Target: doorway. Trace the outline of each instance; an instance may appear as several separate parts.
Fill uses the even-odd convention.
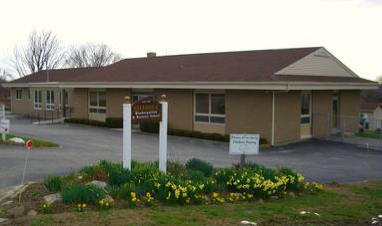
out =
[[[311,137],[311,92],[309,91],[302,91],[301,96],[301,112],[300,131],[300,138],[302,139]]]
[[[337,129],[339,128],[339,98],[339,94],[338,92],[334,92],[332,102],[332,128]]]

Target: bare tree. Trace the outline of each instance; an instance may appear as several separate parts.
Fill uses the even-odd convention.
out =
[[[21,77],[39,71],[47,69],[53,69],[58,67],[62,64],[64,57],[63,46],[62,48],[61,43],[57,36],[50,31],[42,31],[40,32],[34,31],[29,35],[28,42],[23,46],[15,46],[14,50],[14,54],[13,63],[15,69]]]
[[[4,69],[0,68],[0,84],[7,81],[9,79],[13,79],[13,76]]]
[[[85,44],[78,47],[72,47],[69,51],[68,56],[65,62],[68,67],[76,68],[91,67],[100,67],[108,65],[120,60],[121,58],[120,54],[113,51],[110,47],[105,44],[93,44]]]
[[[12,79],[12,75],[8,73],[5,69],[0,68],[0,99],[0,103],[4,103],[9,104],[9,102],[8,98],[10,95],[10,93],[9,88],[3,88],[1,84],[7,82],[7,78]]]

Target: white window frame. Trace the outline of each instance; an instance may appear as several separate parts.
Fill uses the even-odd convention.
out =
[[[41,110],[42,108],[42,91],[40,90],[35,90],[34,93],[34,109],[37,110]],[[36,97],[39,96],[39,102],[36,102]],[[40,95],[37,95],[38,94]]]
[[[16,89],[15,92],[15,100],[22,100],[22,89]]]
[[[54,110],[55,106],[55,101],[54,103],[55,95],[54,90],[47,90],[46,93],[46,110],[50,111]],[[53,103],[52,100],[52,95],[53,97]]]
[[[90,89],[88,93],[88,110],[89,114],[101,114],[103,115],[107,113],[107,95],[106,90],[98,90]],[[105,93],[106,102],[106,106],[105,107],[99,106],[99,93],[102,93],[100,92]],[[90,101],[91,96],[90,93],[93,92],[97,93],[97,106],[91,106]],[[97,111],[95,112],[91,112],[91,109],[95,109]]]
[[[193,119],[194,123],[200,124],[217,125],[225,125],[226,121],[226,114],[212,114],[211,112],[212,106],[211,108],[212,103],[211,98],[212,100],[212,95],[217,94],[224,95],[225,104],[226,106],[226,95],[224,91],[195,91],[194,94],[194,115]],[[210,113],[200,113],[196,112],[196,95],[198,94],[207,94],[208,96],[208,112]],[[224,122],[221,123],[217,122],[211,122],[211,117],[224,118]],[[198,121],[196,119],[197,116],[204,116],[208,117],[208,122]]]

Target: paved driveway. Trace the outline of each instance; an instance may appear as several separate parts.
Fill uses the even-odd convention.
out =
[[[13,134],[28,136],[47,140],[60,144],[60,148],[35,149],[31,151],[26,180],[37,180],[42,179],[49,174],[64,174],[80,168],[88,164],[95,163],[103,159],[118,162],[122,161],[122,131],[76,125],[57,124],[53,125],[33,125],[26,119],[13,117],[11,130]],[[288,166],[300,171],[306,178],[320,182],[336,181],[341,182],[353,182],[376,178],[382,179],[382,152],[371,152],[353,145],[327,141],[311,140],[263,151],[257,156],[250,156],[246,159],[268,166],[275,167]],[[184,162],[191,158],[196,157],[206,160],[217,166],[229,166],[234,162],[238,162],[239,156],[229,156],[228,151],[228,144],[187,138],[169,136],[168,145],[168,152],[169,158]],[[20,184],[25,155],[24,147],[6,146],[2,145],[0,149],[0,188]],[[135,132],[132,137],[133,151],[132,155],[133,159],[149,161],[157,160],[158,152],[158,135]]]

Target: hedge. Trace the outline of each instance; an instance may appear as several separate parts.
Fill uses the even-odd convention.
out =
[[[204,133],[199,131],[195,131],[176,129],[168,128],[168,134],[170,135],[188,137],[210,140],[216,141],[229,142],[230,136],[231,135],[224,135],[216,133]],[[159,123],[141,123],[140,126],[140,130],[144,132],[153,133],[159,133]],[[268,144],[268,141],[264,138],[260,137],[260,144]]]
[[[107,126],[105,122],[94,120],[89,119],[75,118],[68,118],[63,121],[66,123],[72,123],[88,125],[100,127],[105,127]]]
[[[228,135],[224,135],[216,133],[205,133],[198,131],[193,131],[177,129],[168,128],[168,134],[170,135],[188,137],[203,139],[216,141],[229,142],[230,136]],[[106,118],[105,122],[88,119],[73,118],[65,119],[65,123],[74,123],[101,127],[118,128],[123,128],[123,118]],[[144,132],[153,133],[159,133],[159,123],[140,123],[140,130]],[[263,138],[260,138],[260,144],[268,144],[267,140]]]

